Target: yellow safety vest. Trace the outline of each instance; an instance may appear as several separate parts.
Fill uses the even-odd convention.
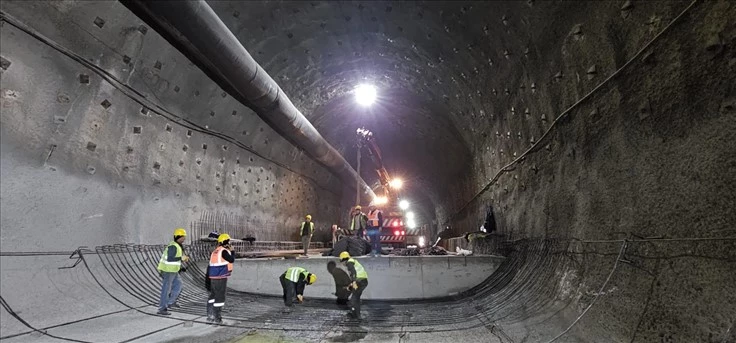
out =
[[[353,258],[351,258],[347,261],[354,263],[354,267],[356,272],[356,279],[360,280],[363,279],[367,279],[368,275],[363,266]]]
[[[306,282],[308,274],[308,273],[306,269],[299,267],[289,267],[285,273],[285,278],[290,281],[295,282],[299,282],[299,276],[303,274],[304,275],[304,279]]]
[[[164,250],[164,251],[158,265],[157,270],[164,272],[177,273],[181,268],[181,258],[183,254],[182,248],[179,244],[174,241],[171,241]],[[168,250],[171,245],[176,246],[176,253],[175,257],[180,259],[172,262],[168,261]]]

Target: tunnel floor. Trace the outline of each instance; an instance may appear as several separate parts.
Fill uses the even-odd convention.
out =
[[[82,341],[109,341],[114,342],[178,340],[192,341],[203,332],[229,329],[227,336],[251,332],[273,332],[302,341],[428,341],[454,341],[454,333],[461,331],[464,338],[482,342],[511,342],[509,330],[519,330],[520,323],[530,324],[530,318],[536,317],[537,327],[550,326],[550,332],[563,325],[555,315],[567,305],[555,300],[555,288],[548,283],[559,269],[564,269],[566,259],[552,253],[565,247],[558,242],[548,241],[516,243],[508,261],[481,285],[452,298],[417,301],[363,301],[363,321],[357,321],[346,317],[347,308],[332,301],[309,299],[302,305],[296,306],[287,314],[280,298],[237,292],[229,289],[223,316],[225,323],[220,326],[206,325],[206,298],[203,271],[193,267],[182,273],[183,289],[178,302],[182,308],[172,310],[173,317],[156,316],[160,280],[155,268],[162,246],[148,245],[118,245],[97,247],[93,250],[80,248],[67,263],[75,267],[57,270],[60,276],[71,272],[88,274],[87,291],[118,304],[122,309],[87,318],[58,322],[46,328],[36,326],[32,317],[15,314],[35,329],[2,335],[3,341],[22,341],[31,335],[39,339]],[[119,319],[127,322],[146,321],[145,328],[136,329],[137,336],[116,339],[107,336],[106,330],[90,331],[88,327],[104,317],[117,316],[123,312],[132,318]],[[189,251],[194,260],[203,259],[208,248],[195,246]],[[6,311],[13,311],[13,299],[2,299]],[[535,342],[554,338],[526,333]],[[369,287],[383,287],[390,293],[390,285],[369,284]],[[192,330],[197,333],[188,338],[186,330]],[[164,322],[163,328],[149,323]],[[170,330],[170,337],[160,335]],[[578,341],[570,338],[563,341]]]

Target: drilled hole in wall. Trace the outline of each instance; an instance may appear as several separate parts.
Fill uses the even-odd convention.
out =
[[[216,173],[215,177],[218,178],[220,178],[221,174],[219,173],[220,172]]]
[[[158,170],[161,168],[161,164],[159,162],[155,162],[153,165],[153,169]]]
[[[133,147],[128,146],[126,149],[126,153],[131,154],[133,151],[134,150]]]
[[[245,130],[240,133],[243,135],[248,135],[248,131],[246,130]]]
[[[136,134],[141,134],[142,130],[142,127],[140,126],[134,126],[133,129],[133,133]]]
[[[223,158],[220,159],[220,164],[224,164],[225,163],[225,159]]]
[[[13,62],[11,62],[5,58],[0,56],[0,68],[3,70],[7,70],[12,63]]]
[[[178,93],[180,91],[180,87],[179,86],[175,86],[174,89],[174,91]]]
[[[205,150],[207,149],[207,144],[202,144],[202,149]]]
[[[183,151],[186,152],[188,151],[188,145],[184,145],[182,148]]]
[[[235,110],[232,111],[232,116],[236,116],[237,115],[237,111]]]
[[[199,96],[200,94],[201,93],[197,90],[195,90],[194,94],[195,96]]]
[[[172,128],[170,124],[166,124],[165,129],[167,132],[171,132],[172,130]]]
[[[125,172],[129,171],[129,167],[128,166],[124,166],[122,169],[123,172]]]
[[[197,165],[201,165],[202,163],[201,159],[197,158],[199,159],[196,159],[196,163]]]
[[[98,28],[102,28],[105,24],[105,20],[99,17],[96,17],[94,21],[94,23]]]
[[[89,84],[90,80],[89,75],[85,74],[79,74],[79,82],[82,84]]]
[[[148,115],[149,113],[149,109],[146,107],[142,107],[140,111],[141,114]]]
[[[262,127],[258,129],[260,130],[258,131],[263,132],[264,130],[264,128]]]
[[[214,111],[210,111],[210,116],[213,117],[215,116],[215,112]]]
[[[236,164],[239,165],[240,163],[239,157],[237,160],[236,158]]]
[[[88,142],[86,147],[87,149],[87,150],[91,151],[95,151],[97,147],[97,145],[96,144],[92,142]]]
[[[162,63],[160,61],[156,61],[154,65],[154,68],[160,70],[162,69]]]
[[[191,137],[192,135],[192,130],[187,130],[187,137]]]
[[[106,98],[105,101],[104,99],[102,103],[101,101],[101,106],[106,109],[107,109],[112,105]]]
[[[182,167],[184,166],[184,161],[182,160],[180,160],[178,164],[181,168]]]
[[[253,157],[250,157],[249,160],[251,162],[255,161],[254,160]]]
[[[223,145],[222,148],[225,152],[226,151],[228,150],[228,146],[227,145]]]
[[[125,64],[129,64],[131,62],[131,58],[129,56],[125,55],[123,57],[123,61]]]

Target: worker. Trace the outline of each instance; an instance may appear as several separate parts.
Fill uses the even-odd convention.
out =
[[[362,265],[350,256],[349,252],[342,252],[339,256],[340,260],[347,268],[352,283],[347,288],[352,292],[350,302],[351,300],[351,312],[347,314],[354,319],[361,319],[360,310],[360,298],[364,290],[368,284],[368,277],[367,273]]]
[[[305,286],[314,284],[317,279],[316,275],[308,272],[306,269],[299,267],[291,267],[286,270],[286,272],[280,275],[279,279],[282,286],[284,303],[287,307],[291,307],[294,301],[294,297],[301,304],[304,299],[303,295]]]
[[[218,245],[211,254],[209,263],[206,274],[206,278],[209,279],[209,295],[207,307],[207,322],[219,324],[222,323],[221,311],[225,304],[226,286],[228,277],[231,275],[235,258],[235,254],[230,244],[230,237],[227,233],[223,233],[217,238]]]
[[[182,245],[186,238],[186,231],[182,228],[178,228],[174,230],[173,239],[164,251],[158,264],[157,269],[162,279],[162,284],[157,315],[170,315],[169,308],[176,308],[180,306],[176,302],[181,291],[182,285],[179,273],[182,269],[182,262],[186,262],[190,259],[184,254]]]
[[[369,211],[367,215],[367,233],[371,243],[373,256],[377,257],[381,255],[381,251],[380,234],[383,228],[383,218],[382,211],[378,209],[375,204],[371,203],[369,207]]]
[[[351,217],[350,231],[358,237],[364,238],[365,234],[365,230],[367,226],[367,222],[368,218],[362,211],[362,207],[360,205],[356,205],[353,210]]]
[[[302,240],[304,252],[303,255],[308,257],[308,250],[311,240],[311,238],[314,232],[314,223],[311,221],[313,217],[309,214],[305,216],[305,221],[301,225],[300,233]]]
[[[331,227],[332,237],[332,245],[334,248],[334,244],[337,242],[338,228],[337,224],[333,224]]]

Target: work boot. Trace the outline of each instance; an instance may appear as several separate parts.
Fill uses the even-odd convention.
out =
[[[206,321],[209,323],[211,323],[215,321],[215,319],[214,308],[213,303],[208,303],[207,306],[207,317]]]
[[[222,320],[221,313],[222,307],[214,307],[214,318],[215,316],[214,323],[217,324],[222,324]]]
[[[179,304],[175,303],[168,305],[168,309],[175,308],[181,308],[181,306]]]
[[[171,315],[171,313],[166,310],[168,309],[164,309],[162,310],[158,310],[157,314],[160,315]]]

